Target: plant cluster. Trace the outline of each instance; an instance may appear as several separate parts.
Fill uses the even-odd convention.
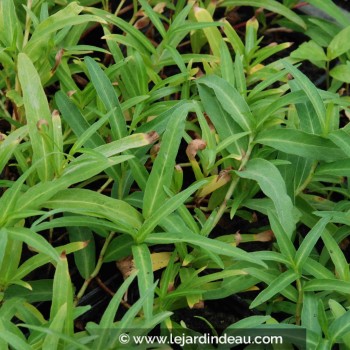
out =
[[[328,14],[327,19],[299,12],[305,4],[295,0],[146,1],[69,0],[0,0],[0,187],[0,349],[119,349],[118,336],[127,329],[132,335],[146,334],[157,328],[161,335],[171,331],[199,334],[178,316],[178,310],[200,310],[213,300],[230,300],[236,294],[251,313],[222,329],[201,316],[199,320],[215,334],[243,328],[307,329],[307,349],[331,349],[336,343],[344,350],[350,346],[350,272],[347,260],[350,229],[350,128],[349,124],[350,42],[350,16],[329,0],[309,0],[309,5]],[[110,298],[101,312],[93,296],[97,290]],[[283,39],[291,33],[300,41],[293,44]],[[114,285],[106,280],[114,275]]]

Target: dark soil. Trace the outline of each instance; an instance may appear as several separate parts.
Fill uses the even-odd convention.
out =
[[[342,8],[348,11],[350,11],[350,0],[334,0],[333,2]]]

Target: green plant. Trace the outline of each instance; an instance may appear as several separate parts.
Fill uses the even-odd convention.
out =
[[[331,349],[336,343],[346,350],[349,336],[349,268],[345,255],[349,222],[348,188],[350,139],[348,124],[341,114],[348,109],[348,97],[334,93],[347,78],[337,79],[335,72],[346,65],[348,27],[339,28],[345,17],[332,2],[309,1],[333,16],[339,24],[326,23],[311,17],[301,17],[293,11],[297,1],[264,0],[262,9],[244,23],[244,35],[228,20],[218,20],[217,13],[236,11],[236,6],[262,6],[257,1],[185,2],[133,1],[130,5],[121,1],[115,9],[110,1],[29,1],[18,8],[12,0],[0,2],[0,40],[1,86],[0,107],[1,113],[0,164],[2,194],[0,201],[0,345],[5,349],[118,349],[118,335],[127,329],[131,335],[146,334],[158,326],[162,335],[174,329],[197,335],[174,317],[178,310],[204,307],[207,303],[244,292],[245,303],[259,314],[242,319],[226,328],[225,332],[243,328],[307,328],[307,348]],[[265,44],[269,26],[282,24],[298,31],[307,29],[313,41],[303,44],[288,56],[289,42]],[[311,61],[335,78],[329,91],[322,90],[293,64],[308,57],[310,50],[316,51]],[[95,281],[112,296],[102,313],[79,328],[79,320],[95,308],[92,302],[85,304],[86,297],[96,289]],[[125,279],[112,291],[101,279],[105,269]],[[327,26],[338,34],[326,44],[317,41]],[[96,33],[103,38],[91,44],[88,33]],[[336,58],[343,64],[329,69]],[[241,222],[244,229],[234,230],[236,222]],[[47,311],[39,302],[49,302]],[[244,250],[247,243],[253,251]]]

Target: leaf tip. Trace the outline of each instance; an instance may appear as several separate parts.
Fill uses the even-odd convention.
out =
[[[152,131],[150,132],[145,134],[146,139],[149,143],[150,144],[158,140],[159,139],[159,135],[156,131]]]

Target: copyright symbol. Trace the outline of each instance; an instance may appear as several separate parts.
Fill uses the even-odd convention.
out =
[[[130,336],[128,334],[124,333],[123,333],[119,335],[119,342],[122,344],[128,344],[130,341]]]

